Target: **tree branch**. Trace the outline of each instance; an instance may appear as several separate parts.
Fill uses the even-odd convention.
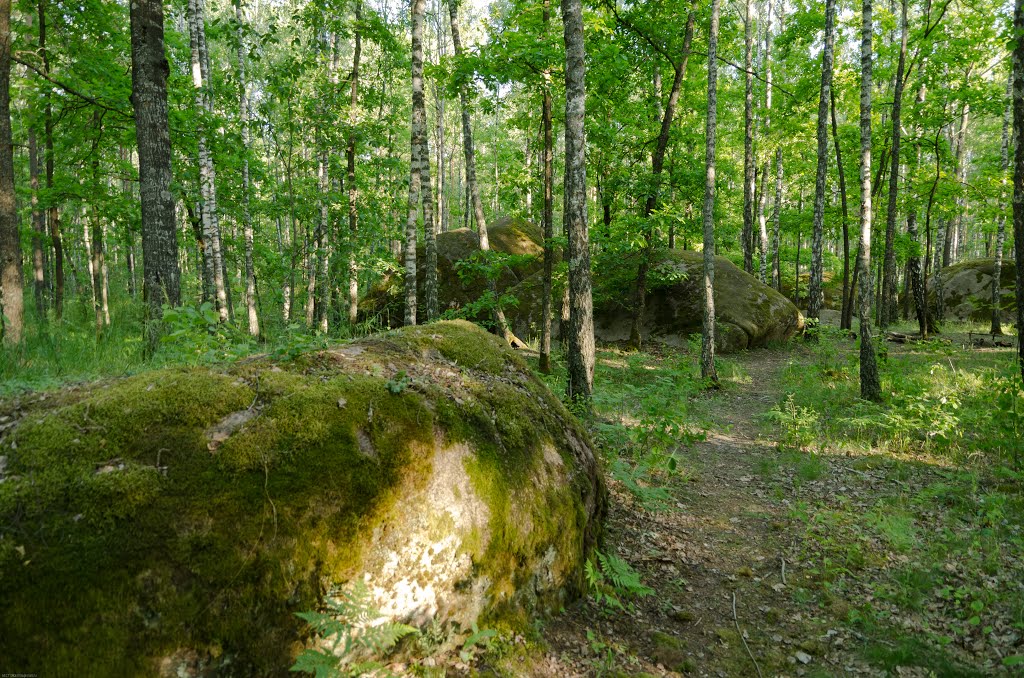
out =
[[[105,103],[70,86],[46,74],[36,66],[26,61],[15,55],[12,55],[12,61],[24,66],[36,74],[43,79],[57,86],[76,97],[103,110],[118,114],[129,119],[133,119],[135,117],[118,108]]]

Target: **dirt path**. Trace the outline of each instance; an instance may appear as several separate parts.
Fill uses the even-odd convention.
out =
[[[692,470],[692,477],[672,485],[673,506],[658,512],[647,511],[627,491],[613,483],[605,549],[632,564],[655,594],[634,600],[631,610],[605,610],[591,601],[572,608],[541,631],[550,648],[531,670],[537,676],[648,675],[747,676],[870,674],[869,670],[846,649],[856,640],[823,610],[807,585],[814,575],[800,566],[800,526],[793,527],[794,497],[774,475],[779,460],[775,444],[764,438],[767,428],[761,417],[779,401],[778,376],[788,362],[810,360],[809,355],[793,350],[757,350],[733,360],[747,376],[702,403],[713,425],[706,440],[686,451],[682,465]]]

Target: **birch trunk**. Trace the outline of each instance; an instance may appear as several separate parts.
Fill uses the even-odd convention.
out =
[[[706,171],[705,194],[703,206],[703,287],[704,300],[702,326],[701,374],[703,378],[717,385],[718,379],[715,363],[715,328],[714,281],[714,263],[715,248],[714,215],[716,174],[717,86],[717,45],[719,29],[720,0],[712,0],[708,52],[708,86],[706,128],[706,150],[705,159]],[[748,108],[750,100],[749,77],[748,73]],[[750,33],[748,0],[748,43]]]
[[[823,303],[823,240],[825,197],[828,160],[828,122],[833,66],[834,25],[835,9],[835,0],[826,0],[825,13],[825,30],[817,125],[817,166],[813,215],[812,258],[808,294],[808,318],[818,320]]]
[[[545,71],[542,110],[543,142],[542,160],[543,188],[543,202],[542,223],[544,235],[544,258],[543,281],[542,320],[539,365],[541,371],[546,374],[551,374],[552,289],[553,285],[554,250],[553,199],[553,146],[552,101],[550,79],[550,71]],[[544,0],[542,12],[543,31],[546,39],[549,31],[551,0]]]
[[[581,0],[561,0],[564,30],[566,106],[565,113],[565,158],[564,221],[568,236],[568,274],[569,318],[567,331],[568,395],[571,400],[589,402],[592,396],[595,359],[593,312],[587,208],[584,122],[586,93],[585,84],[585,50],[582,5]]]
[[[256,284],[253,257],[254,233],[250,209],[250,184],[249,161],[250,134],[249,129],[249,107],[246,76],[246,46],[242,8],[242,0],[236,0],[235,7],[237,26],[237,53],[239,73],[239,121],[242,145],[242,199],[245,281],[245,297],[248,333],[254,337],[260,336],[260,327],[256,304]]]
[[[992,298],[992,315],[990,332],[995,335],[1001,335],[1001,274],[1003,255],[1003,250],[1005,245],[1006,205],[1005,206],[1007,177],[1009,166],[1009,131],[1012,113],[1013,81],[1013,73],[1011,69],[1007,84],[1007,104],[1003,118],[1001,145],[1001,189],[998,206],[999,215],[997,223],[997,229],[994,252],[994,268]]]
[[[892,111],[892,147],[887,214],[880,313],[881,327],[886,327],[897,319],[897,277],[895,250],[894,246],[895,242],[897,214],[898,185],[900,162],[900,147],[902,134],[901,123],[902,103],[908,35],[907,0],[902,0],[901,25],[901,42],[895,81]]]
[[[761,174],[761,188],[758,201],[757,216],[759,231],[760,261],[759,279],[763,283],[768,284],[768,254],[769,244],[766,215],[768,177],[770,173],[771,155],[766,152]],[[766,7],[763,63],[765,72],[765,115],[762,132],[763,139],[767,140],[771,122],[771,117],[773,86],[773,77],[771,57],[772,40],[771,33],[771,20],[774,9],[773,0],[768,0]]]
[[[871,108],[872,86],[872,0],[863,0],[862,7],[860,122],[861,165],[860,170],[861,194],[861,238],[859,258],[860,282],[859,314],[860,318],[860,375],[861,397],[866,400],[881,401],[881,392],[871,327],[871,302],[872,298],[870,264],[871,220]]]
[[[745,93],[744,106],[744,177],[742,246],[744,271],[753,274],[752,232],[753,234],[755,179],[755,164],[753,146],[753,130],[754,126],[753,113],[753,29],[752,0],[746,0],[744,17],[745,33],[744,64]]]
[[[1016,313],[1017,329],[1024,328],[1024,144],[1020,140],[1024,139],[1024,1],[1016,0],[1014,13],[1013,76],[1013,136],[1016,141],[1014,153],[1013,200],[1014,238],[1016,265],[1016,287],[1015,292],[1017,309]],[[1024,379],[1024,341],[1020,341],[1018,335],[1018,359],[1022,379]]]
[[[31,198],[32,241],[33,285],[34,297],[37,317],[41,323],[45,323],[47,319],[47,282],[46,275],[47,271],[43,241],[45,234],[45,214],[39,207],[39,171],[38,148],[34,125],[30,125],[28,129],[29,163]]]
[[[780,256],[781,218],[783,183],[783,171],[782,148],[777,148],[775,153],[776,165],[775,194],[772,253],[773,257],[772,270],[772,287],[777,291],[781,290],[780,271]]]
[[[190,35],[192,82],[196,93],[197,104],[200,109],[200,121],[197,129],[198,161],[200,172],[200,191],[202,202],[201,215],[207,251],[211,260],[215,293],[216,306],[222,322],[228,321],[230,315],[223,264],[216,191],[216,174],[208,143],[208,124],[214,112],[209,87],[205,33],[205,0],[189,0],[188,6]]]
[[[361,57],[361,25],[360,27],[362,5],[361,1],[355,4],[355,20],[353,65],[350,78],[349,130],[346,147],[348,198],[349,245],[348,264],[348,317],[350,325],[355,326],[358,312],[358,268],[356,255],[358,246],[358,190],[356,185],[355,168],[356,142],[355,129],[358,118],[357,111],[360,61]]]
[[[47,213],[47,221],[54,253],[54,269],[53,278],[54,284],[53,303],[56,321],[60,322],[63,314],[63,302],[65,285],[64,262],[65,258],[61,234],[58,204],[51,198]],[[47,193],[51,196],[54,188],[54,140],[51,88],[44,88],[44,137],[45,159],[45,177]],[[39,51],[42,63],[43,76],[48,78],[50,71],[47,44],[47,32],[46,11],[48,0],[39,0],[38,7],[39,33]],[[163,37],[161,17],[160,31],[161,57],[163,59],[162,44]],[[158,1],[162,8],[162,0],[146,0],[146,5]],[[138,15],[149,14],[146,10],[140,9]],[[162,81],[166,87],[166,76]]]

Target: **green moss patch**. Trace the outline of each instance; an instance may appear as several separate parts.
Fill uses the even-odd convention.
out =
[[[586,546],[596,538],[594,468],[586,472],[573,449],[586,439],[559,403],[499,341],[467,322],[413,328],[279,363],[265,358],[222,369],[162,370],[58,394],[20,412],[20,421],[0,438],[0,454],[7,458],[0,490],[0,653],[10,664],[54,675],[73,675],[84,665],[97,675],[150,675],[183,667],[258,676],[283,672],[302,645],[304,631],[294,612],[316,608],[327,587],[358,574],[369,535],[392,524],[406,493],[427,483],[437,443],[466,443],[474,453],[465,461],[475,490],[490,509],[489,534],[463,535],[463,548],[494,582],[492,609],[521,610],[522,565],[554,548],[551,568],[558,583],[574,587]],[[562,464],[572,471],[554,493],[542,494],[534,481]],[[451,529],[439,521],[430,529]]]

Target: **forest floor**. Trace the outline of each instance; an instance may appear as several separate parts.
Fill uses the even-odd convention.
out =
[[[600,351],[598,371],[605,397],[595,402],[598,445],[632,449],[633,464],[609,464],[610,507],[603,552],[636,570],[641,581],[623,575],[613,562],[601,568],[590,597],[536,628],[535,638],[496,642],[476,666],[483,674],[553,676],[826,676],[849,675],[938,676],[1019,675],[1024,629],[1023,511],[1020,476],[1006,482],[975,454],[939,452],[929,439],[958,437],[932,413],[894,427],[885,407],[858,412],[847,422],[859,435],[843,437],[830,419],[850,415],[857,385],[854,341],[834,335],[817,346],[797,344],[742,353],[722,361],[722,389],[708,392],[692,377],[680,388],[680,375],[693,375],[686,353],[630,354],[614,350]],[[884,369],[899,373],[890,382],[951,367],[944,383],[954,402],[971,399],[964,390],[979,371],[996,373],[1013,358],[1009,349],[974,350],[957,345],[957,336],[926,346],[889,344]],[[677,442],[659,456],[665,430]],[[683,427],[657,413],[674,410]]]

